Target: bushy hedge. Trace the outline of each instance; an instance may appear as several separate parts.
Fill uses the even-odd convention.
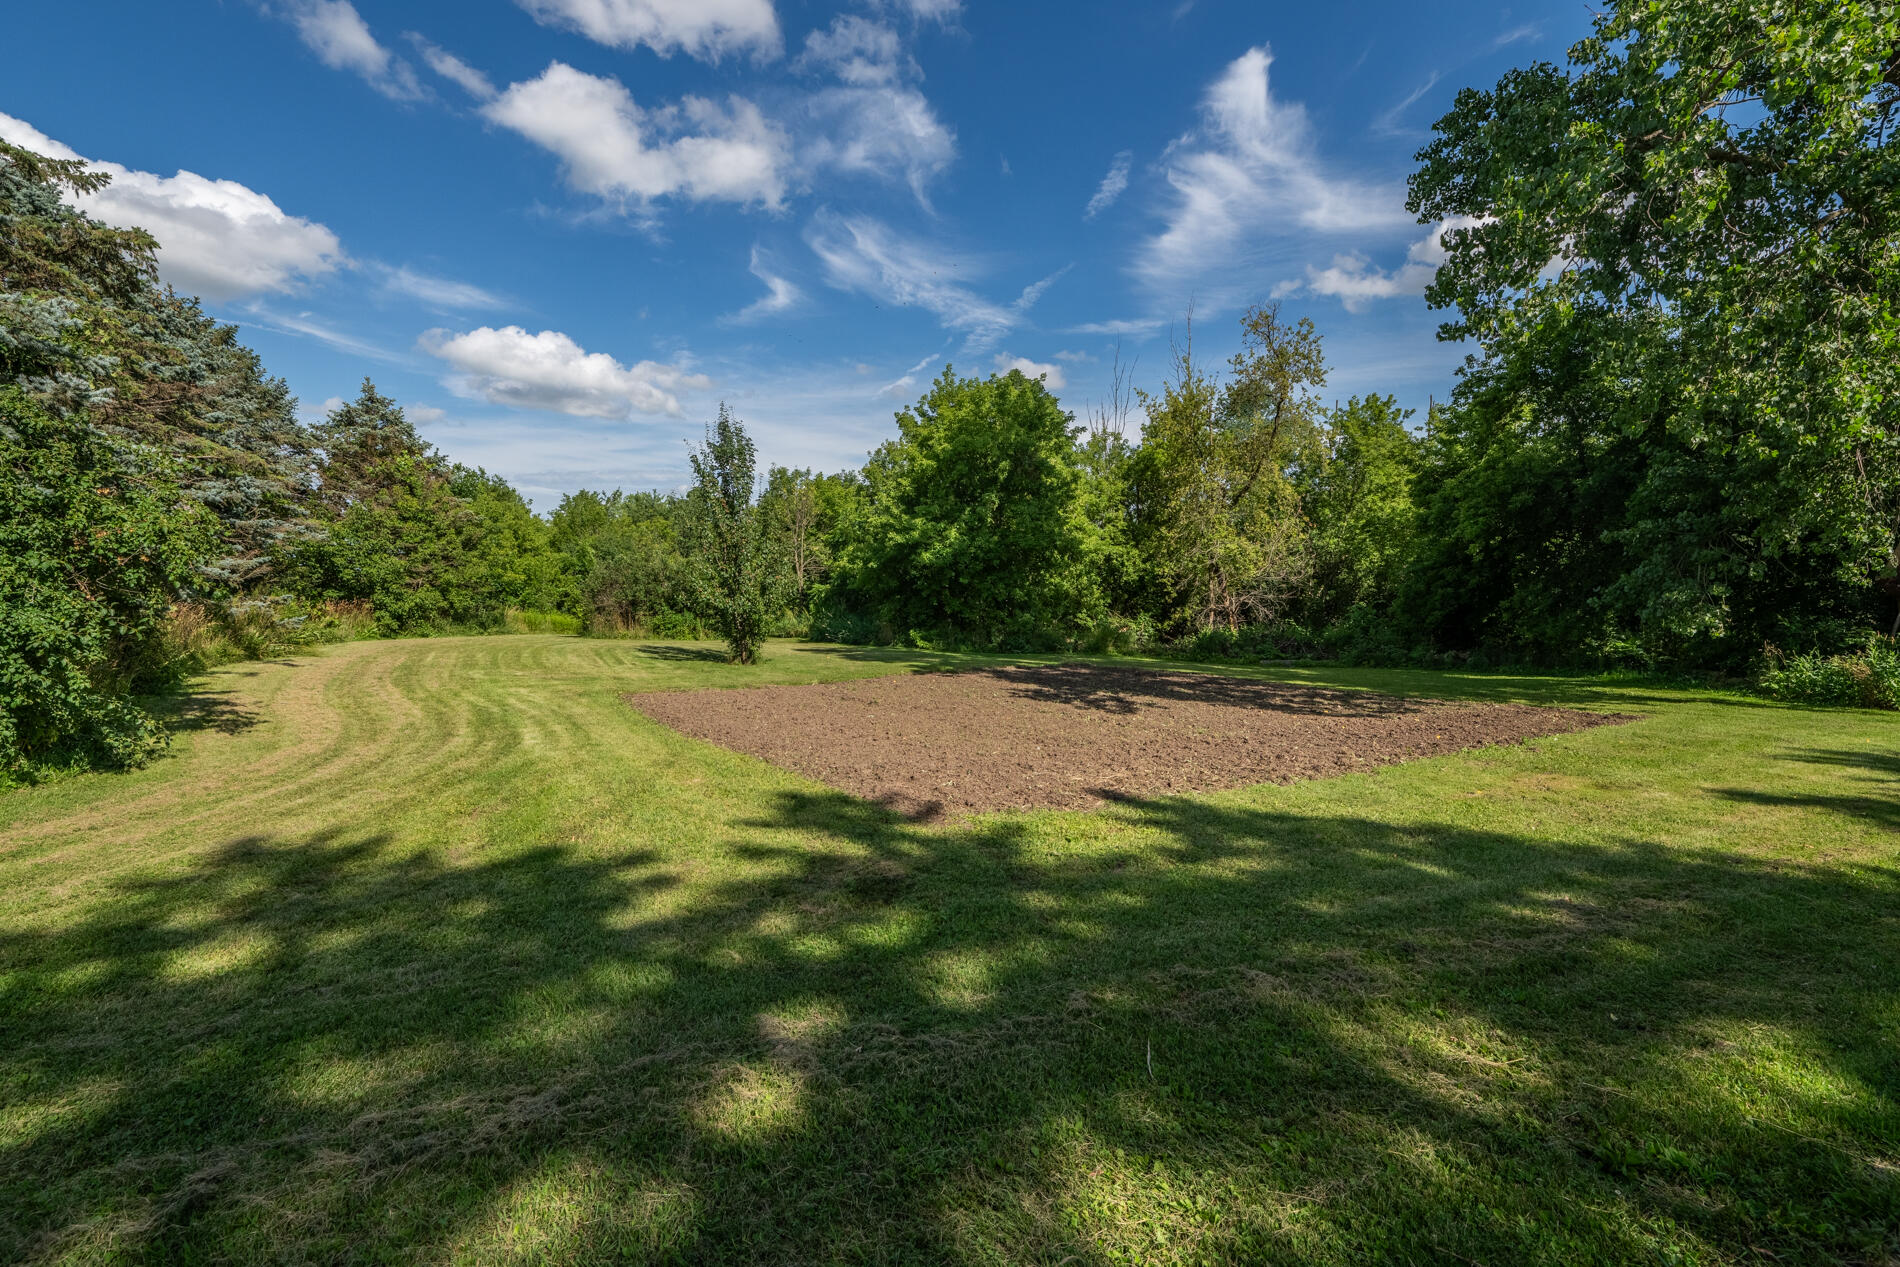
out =
[[[1773,699],[1819,705],[1890,709],[1900,708],[1900,646],[1893,638],[1875,637],[1858,653],[1829,656],[1814,654],[1784,655],[1771,650],[1757,679],[1758,690]]]
[[[163,621],[174,594],[215,539],[210,516],[181,499],[162,471],[139,471],[81,419],[56,417],[12,388],[0,388],[0,777],[17,777],[29,767],[72,765],[121,767],[139,764],[164,744],[163,729],[129,697],[164,674]]]

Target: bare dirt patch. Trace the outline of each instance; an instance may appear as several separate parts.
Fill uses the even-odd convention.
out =
[[[1332,776],[1402,761],[1587,729],[1632,718],[1557,708],[1449,702],[1249,680],[1203,673],[1067,664],[914,674],[828,684],[636,694],[625,697],[640,712],[683,733],[750,754],[920,819],[1006,809],[1091,807],[1106,799],[1208,790]]]

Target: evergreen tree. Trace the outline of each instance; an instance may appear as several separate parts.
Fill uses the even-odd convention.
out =
[[[381,394],[371,380],[365,376],[357,399],[331,411],[315,430],[315,441],[321,449],[321,499],[332,515],[342,515],[356,502],[374,495],[397,468],[392,463],[399,458],[439,467],[444,465],[407,420],[399,404]]]
[[[12,769],[56,758],[131,764],[150,754],[163,736],[129,694],[167,676],[160,626],[169,604],[182,597],[217,597],[266,573],[276,545],[303,530],[309,447],[281,382],[266,379],[233,332],[158,285],[149,234],[99,224],[66,204],[64,196],[96,191],[108,179],[77,161],[52,160],[0,142],[0,504],[5,504],[0,557],[0,765]]]

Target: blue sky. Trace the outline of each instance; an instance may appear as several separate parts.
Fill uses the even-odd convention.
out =
[[[0,137],[108,166],[117,179],[87,209],[158,234],[162,275],[234,323],[314,417],[369,373],[450,456],[504,474],[545,510],[575,487],[677,487],[690,443],[723,399],[756,435],[763,460],[832,470],[857,465],[946,360],[967,374],[1018,365],[1043,374],[1079,418],[1104,395],[1117,340],[1138,381],[1154,386],[1192,305],[1197,353],[1224,359],[1244,305],[1273,298],[1321,328],[1333,368],[1327,396],[1390,392],[1412,407],[1447,393],[1465,349],[1439,343],[1422,292],[1435,260],[1436,226],[1415,224],[1402,205],[1411,156],[1462,85],[1489,86],[1508,66],[1561,56],[1589,24],[1582,4],[1353,3],[863,0],[102,0],[82,5],[22,0],[7,17],[15,47],[73,54],[12,59],[0,95]]]

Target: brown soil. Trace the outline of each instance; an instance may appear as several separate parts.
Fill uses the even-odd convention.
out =
[[[920,819],[1002,809],[1091,807],[1100,801],[1326,777],[1401,761],[1586,729],[1631,718],[1554,708],[1412,699],[1196,673],[1070,664],[905,675],[826,684],[627,695],[639,711],[685,734],[747,753]]]

